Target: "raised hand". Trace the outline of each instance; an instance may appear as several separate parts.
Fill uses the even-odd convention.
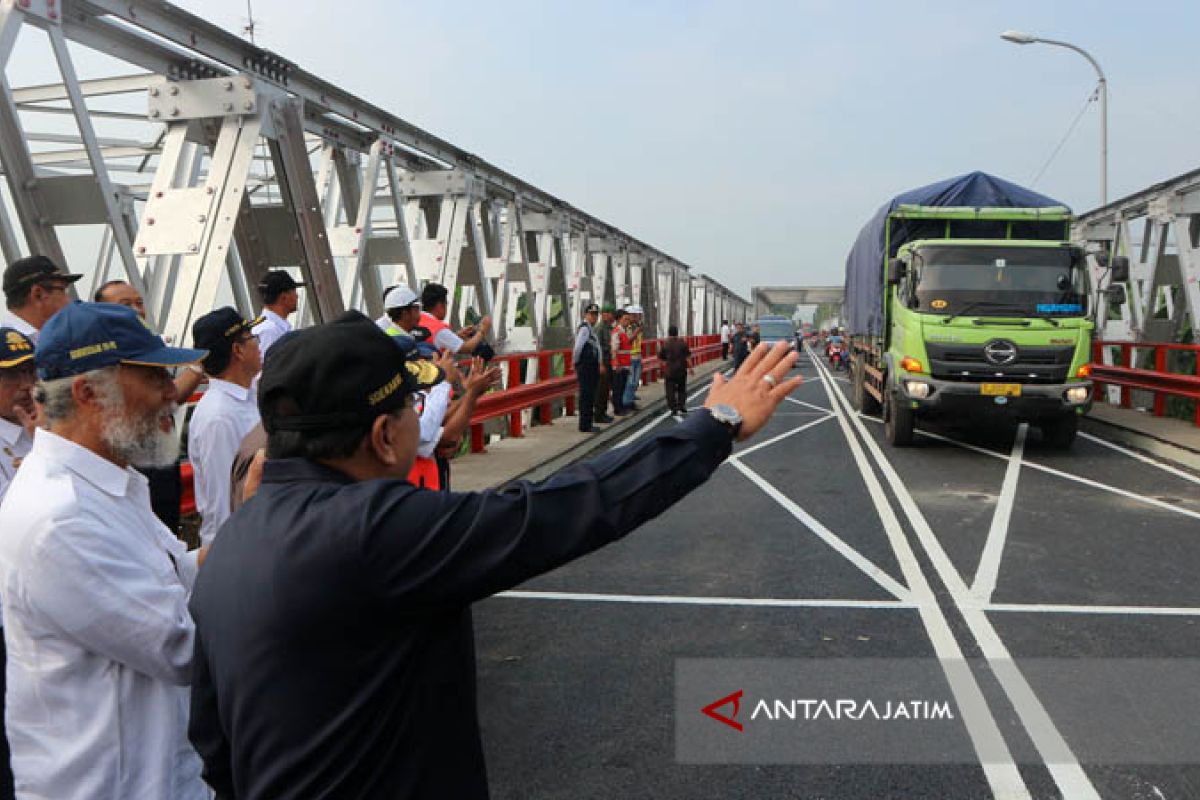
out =
[[[800,357],[790,343],[781,341],[773,347],[764,343],[755,348],[732,378],[727,380],[721,373],[716,374],[705,403],[705,408],[721,404],[732,406],[743,418],[738,440],[746,440],[763,427],[781,402],[803,382],[799,376],[790,379],[786,377]]]

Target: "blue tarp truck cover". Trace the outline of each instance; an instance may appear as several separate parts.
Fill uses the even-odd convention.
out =
[[[904,192],[896,196],[878,210],[874,216],[861,230],[847,258],[845,284],[845,326],[850,335],[877,336],[882,333],[885,259],[894,255],[905,242],[927,237],[928,227],[918,224],[903,224],[902,220],[894,221],[889,241],[886,237],[889,217],[898,207],[907,205],[967,208],[1065,208],[1063,203],[1002,179],[977,171]],[[1043,235],[1031,235],[1027,238],[1047,238]],[[984,234],[971,238],[993,238]],[[1006,238],[1002,234],[994,238]]]

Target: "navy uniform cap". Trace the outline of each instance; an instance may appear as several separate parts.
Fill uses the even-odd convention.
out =
[[[198,362],[208,354],[205,350],[170,347],[151,331],[131,308],[122,305],[102,303],[73,303],[60,310],[41,329],[35,353],[40,377],[44,380],[66,377],[119,364],[142,366],[175,367]]]
[[[21,332],[12,328],[0,327],[0,369],[9,369],[33,360],[35,354],[33,342]]]
[[[332,323],[290,332],[279,339],[268,351],[258,387],[259,407],[264,427],[269,434],[278,431],[304,431],[317,432],[349,428],[404,407],[408,396],[440,381],[440,371],[430,361],[411,360],[397,344],[372,321],[357,311],[348,311]]]

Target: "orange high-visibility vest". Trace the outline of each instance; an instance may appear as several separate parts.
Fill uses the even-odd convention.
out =
[[[415,460],[414,465],[408,476],[408,481],[415,486],[436,491],[440,489],[440,476],[436,460],[432,458],[426,458],[418,456]]]

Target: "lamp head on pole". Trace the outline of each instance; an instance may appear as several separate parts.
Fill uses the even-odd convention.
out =
[[[1033,44],[1039,40],[1031,34],[1019,31],[1012,30],[1008,30],[1000,34],[1001,38],[1012,43],[1022,45]]]

